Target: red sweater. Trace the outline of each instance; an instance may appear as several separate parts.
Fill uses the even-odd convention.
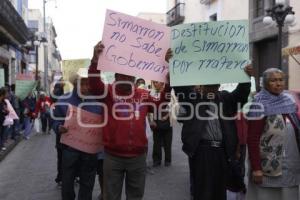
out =
[[[148,91],[141,89],[135,88],[132,98],[119,98],[125,95],[120,91],[116,91],[118,98],[113,95],[113,85],[104,85],[100,78],[100,72],[97,68],[97,65],[92,64],[89,69],[89,78],[91,93],[94,95],[102,95],[103,91],[107,90],[107,94],[102,99],[107,107],[107,115],[104,111],[104,117],[107,117],[108,122],[106,126],[103,127],[103,140],[105,151],[113,155],[124,157],[134,157],[142,154],[146,152],[148,144],[145,131],[146,127],[145,121],[147,114],[149,111],[149,106],[142,106],[141,103],[149,103],[155,104],[158,109],[159,104],[166,100],[164,91],[159,99],[151,97]],[[125,117],[127,116],[132,116],[132,119],[118,119],[115,117]],[[115,109],[122,109],[121,107],[129,112],[119,112]],[[128,110],[128,106],[132,105],[132,109]],[[167,86],[165,90],[170,89]],[[123,102],[126,102],[125,108]],[[119,107],[113,107],[119,104]]]
[[[260,142],[260,138],[263,132],[265,124],[266,118],[264,118],[260,120],[249,120],[248,123],[248,136],[247,141],[248,145],[249,157],[252,171],[261,170],[261,160],[259,146]],[[288,115],[283,115],[284,119],[289,118],[295,130],[295,125]]]
[[[35,110],[35,115],[37,116],[39,112],[44,112],[46,111],[45,104],[48,104],[49,108],[51,106],[53,102],[52,101],[50,98],[51,97],[45,96],[45,99],[42,100],[41,98],[38,99]]]

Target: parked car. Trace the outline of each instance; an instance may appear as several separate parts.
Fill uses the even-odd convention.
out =
[[[300,120],[300,91],[296,91],[292,90],[294,91],[289,91],[292,96],[293,96],[295,100],[297,105],[298,105],[298,112],[297,113]]]

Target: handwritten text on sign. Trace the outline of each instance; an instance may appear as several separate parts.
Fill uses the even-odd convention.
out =
[[[248,21],[244,20],[239,21],[225,21],[202,23],[185,24],[172,27],[171,36],[172,44],[171,44],[174,56],[170,61],[170,71],[171,85],[174,86],[190,85],[211,84],[222,83],[245,82],[249,82],[249,77],[244,73],[243,69],[249,61],[249,40]]]
[[[103,117],[97,114],[92,113],[79,108],[78,107],[70,106],[68,112],[68,116],[72,115],[69,120],[66,120],[64,126],[68,128],[68,132],[62,135],[61,139],[61,143],[65,144],[78,150],[88,153],[94,154],[99,152],[103,150],[102,137],[102,128],[100,127],[102,123]]]
[[[142,77],[148,80],[155,80],[165,82],[167,71],[168,73],[168,65],[164,59],[166,52],[170,45],[170,29],[164,25],[159,24],[149,21],[119,13],[111,10],[107,10],[105,23],[102,41],[105,46],[104,52],[100,56],[98,64],[98,69],[105,71],[111,71],[124,74]]]

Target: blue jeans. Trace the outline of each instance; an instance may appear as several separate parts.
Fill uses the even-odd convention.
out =
[[[24,120],[24,125],[25,127],[24,132],[24,136],[27,137],[31,134],[33,126],[33,120],[31,118],[27,117],[25,117]]]
[[[92,200],[92,194],[95,181],[97,165],[97,154],[88,154],[74,149],[70,147],[64,145],[62,148],[62,200],[74,200],[75,198],[74,185],[75,177],[79,175],[80,181],[78,196],[78,200]]]
[[[3,141],[4,144],[12,133],[13,127],[13,125],[10,126],[4,126],[4,130],[3,137],[4,140]]]
[[[11,139],[17,139],[15,138],[20,132],[20,120],[14,120],[14,125],[12,127]]]
[[[0,125],[0,147],[1,149],[4,145],[4,126]]]

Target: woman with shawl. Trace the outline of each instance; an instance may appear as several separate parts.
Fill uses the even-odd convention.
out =
[[[255,97],[251,108],[248,114],[249,125],[248,134],[248,145],[250,164],[250,168],[252,177],[249,180],[249,187],[247,197],[248,200],[263,200],[267,199],[278,200],[284,200],[299,199],[299,192],[298,188],[300,181],[300,166],[299,145],[300,123],[296,114],[297,108],[295,102],[289,94],[284,89],[285,87],[284,74],[281,70],[274,68],[270,68],[263,73],[263,88]]]

